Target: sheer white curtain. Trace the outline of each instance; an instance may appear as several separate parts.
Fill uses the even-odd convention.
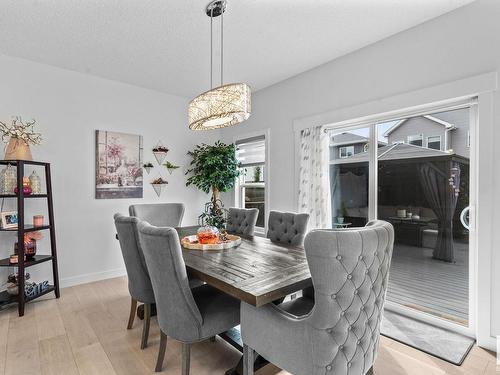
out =
[[[299,212],[310,214],[309,228],[331,228],[332,222],[330,193],[329,174],[329,138],[321,126],[301,130],[300,138],[300,160],[299,183]]]

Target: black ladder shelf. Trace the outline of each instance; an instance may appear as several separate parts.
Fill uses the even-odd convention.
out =
[[[19,292],[17,296],[10,295],[5,291],[0,293],[0,307],[7,304],[18,303],[18,308],[19,316],[24,316],[24,311],[25,303],[51,292],[55,292],[56,299],[60,297],[55,231],[52,192],[50,168],[50,164],[44,162],[21,160],[0,160],[0,165],[11,165],[17,167],[17,194],[0,194],[0,198],[17,198],[18,228],[12,228],[0,229],[0,231],[17,231],[18,239],[18,264],[11,264],[9,258],[4,259],[0,259],[0,267],[18,267],[18,280]],[[25,268],[47,261],[52,261],[53,280],[53,284],[47,289],[34,297],[27,297],[24,292],[25,288]],[[25,250],[24,241],[24,233],[32,231],[39,231],[42,230],[48,230],[50,234],[51,255],[36,255],[31,259],[24,261],[24,255]],[[25,165],[31,165],[44,167],[46,186],[46,194],[35,194],[25,195],[23,189],[23,181]],[[47,200],[49,221],[47,225],[39,226],[35,227],[32,225],[25,224],[25,199],[43,198]]]

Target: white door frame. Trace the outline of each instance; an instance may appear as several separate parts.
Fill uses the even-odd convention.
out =
[[[453,323],[451,328],[475,336],[479,345],[494,350],[496,345],[495,339],[491,332],[492,282],[492,243],[493,229],[491,224],[493,217],[492,203],[494,195],[493,188],[493,131],[494,127],[493,108],[493,95],[497,88],[497,72],[491,72],[432,87],[358,105],[339,109],[294,120],[293,126],[295,134],[295,197],[298,204],[299,141],[301,129],[327,124],[334,124],[339,127],[356,124],[352,121],[357,118],[357,124],[369,124],[375,120],[394,119],[399,112],[408,115],[418,114],[423,111],[433,111],[433,108],[443,108],[461,100],[467,100],[473,97],[478,97],[478,105],[477,126],[471,123],[471,149],[476,150],[481,144],[481,152],[471,156],[471,170],[476,170],[471,177],[473,193],[477,198],[476,202],[470,206],[474,232],[470,239],[470,244],[473,248],[481,250],[472,255],[474,259],[470,267],[472,299],[469,297],[471,321],[470,327],[464,330]],[[443,320],[429,315],[427,320],[432,323],[443,323]],[[370,212],[370,217],[376,216],[376,212]]]

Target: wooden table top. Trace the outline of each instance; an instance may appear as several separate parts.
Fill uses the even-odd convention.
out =
[[[312,285],[308,266],[303,248],[274,243],[266,238],[258,237],[246,238],[242,237],[241,245],[235,248],[225,250],[205,251],[183,249],[183,256],[187,269],[191,275],[232,296],[255,306],[261,306]],[[198,227],[183,227],[177,229],[180,237],[195,234]]]

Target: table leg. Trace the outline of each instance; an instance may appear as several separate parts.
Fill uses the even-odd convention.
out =
[[[238,351],[243,352],[243,343],[241,337],[241,332],[239,326],[231,329],[219,335],[223,339],[238,350]],[[242,356],[235,367],[230,369],[226,371],[225,375],[243,375],[243,356]],[[256,371],[269,363],[262,357],[257,354],[254,363],[254,371]]]

